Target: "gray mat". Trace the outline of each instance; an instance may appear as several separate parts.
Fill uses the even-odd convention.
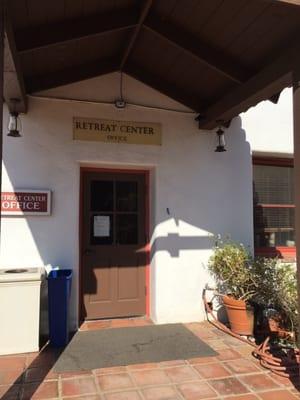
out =
[[[77,371],[117,366],[128,365],[151,362],[157,362],[201,357],[216,356],[216,352],[196,336],[182,324],[167,324],[141,327],[137,327],[106,329],[97,331],[77,332],[69,344],[62,353],[56,363],[54,368],[56,372]]]

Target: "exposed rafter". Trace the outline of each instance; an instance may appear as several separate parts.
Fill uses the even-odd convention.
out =
[[[17,47],[18,51],[24,53],[33,51],[37,49],[43,48],[82,38],[128,29],[133,27],[137,24],[138,18],[138,13],[134,10],[126,10],[128,9],[108,14],[93,15],[76,20],[70,20],[25,29],[17,30],[15,34]]]
[[[281,3],[285,3],[293,5],[300,6],[300,0],[273,0],[274,2]]]
[[[141,29],[142,29],[143,24],[149,12],[152,5],[153,0],[145,0],[145,2],[140,15],[138,23],[135,28],[133,33],[122,57],[120,65],[120,70],[122,71],[130,55],[138,37]]]
[[[197,112],[203,107],[204,101],[198,101],[196,96],[192,96],[188,93],[184,92],[184,90],[179,88],[173,83],[168,83],[166,80],[154,75],[149,71],[147,71],[139,65],[134,65],[130,63],[125,66],[124,72],[136,79],[142,82],[152,88]]]
[[[198,61],[200,61],[224,76],[237,83],[241,83],[247,80],[254,72],[241,65],[239,61],[219,49],[213,47],[208,45],[194,36],[171,24],[162,21],[156,16],[150,14],[144,24],[147,29],[151,30],[154,34],[158,35],[173,45],[179,48],[195,58]]]
[[[4,10],[5,14],[4,19],[4,27],[5,31],[4,46],[4,87],[3,96],[8,106],[11,111],[16,111],[25,113],[27,110],[27,101],[24,83],[18,56],[15,43],[14,35],[9,15],[9,11],[5,6]],[[11,99],[18,99],[19,101],[16,105],[12,105]]]
[[[232,90],[217,102],[201,112],[198,118],[200,128],[205,129],[211,129],[217,126],[217,120],[228,120],[247,110],[248,108],[257,104],[257,102],[270,98],[276,93],[280,92],[282,89],[291,84],[292,80],[291,76],[294,69],[300,68],[300,45],[296,42],[293,46],[276,58],[247,82]]]
[[[103,60],[100,59],[89,63],[68,68],[64,70],[57,71],[44,75],[29,77],[25,80],[27,92],[31,93],[49,89],[60,86],[77,82],[83,80],[92,78],[98,76],[117,71],[119,67],[119,59],[115,59]]]

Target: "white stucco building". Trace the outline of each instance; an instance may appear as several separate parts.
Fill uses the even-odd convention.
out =
[[[252,155],[277,158],[291,158],[293,153],[292,130],[292,94],[290,89],[284,90],[277,104],[263,102],[233,120],[226,132],[226,152],[215,153],[216,135],[211,131],[199,131],[194,112],[124,74],[124,97],[128,106],[118,110],[113,103],[119,96],[119,73],[115,73],[39,93],[29,98],[29,113],[22,116],[22,138],[4,137],[3,191],[46,189],[52,192],[52,208],[50,216],[3,216],[0,267],[5,268],[50,265],[73,269],[74,273],[71,306],[72,328],[78,327],[81,317],[89,317],[89,312],[81,313],[83,302],[101,301],[101,280],[106,278],[97,274],[97,263],[92,266],[97,283],[93,293],[86,291],[87,269],[85,265],[88,256],[84,243],[86,216],[83,207],[81,171],[99,172],[103,182],[103,174],[126,173],[141,171],[150,179],[144,195],[146,204],[142,211],[146,230],[149,234],[142,247],[146,254],[143,278],[146,291],[140,314],[148,314],[156,323],[194,321],[205,319],[201,297],[202,289],[209,280],[206,265],[214,244],[213,235],[230,235],[233,239],[253,248],[254,235],[253,228]],[[73,117],[129,121],[162,124],[162,145],[153,145],[113,143],[73,140]],[[131,276],[126,291],[134,287]],[[5,108],[4,127],[7,123],[8,114]],[[110,210],[102,214],[109,218]],[[124,281],[121,272],[117,280]],[[106,317],[119,316],[117,310],[115,315],[110,314]],[[92,249],[101,246],[98,241]],[[122,273],[130,267],[125,264]]]

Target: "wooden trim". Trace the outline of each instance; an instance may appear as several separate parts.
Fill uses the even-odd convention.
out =
[[[128,63],[125,67],[124,72],[148,86],[158,91],[164,95],[169,97],[185,106],[190,108],[196,112],[198,112],[205,103],[205,99],[199,99],[194,96],[192,96],[176,86],[176,83],[167,82],[165,78],[156,75],[147,70],[143,67],[139,65],[131,63]]]
[[[259,247],[254,250],[256,256],[269,257],[278,257],[282,259],[296,259],[296,247],[277,246],[275,247]],[[294,162],[293,158],[267,157],[254,156],[252,159],[253,165],[273,166],[288,167],[293,167]],[[267,208],[295,208],[295,204],[255,204],[254,208],[258,207]]]
[[[83,65],[75,66],[62,70],[43,75],[37,76],[27,77],[25,81],[28,93],[36,92],[49,89],[60,86],[73,83],[78,81],[92,78],[101,75],[117,71],[118,67],[119,61],[115,59],[110,59],[108,60],[99,60]]]
[[[259,72],[244,83],[231,90],[213,104],[207,108],[202,110],[197,118],[200,129],[212,129],[218,126],[218,121],[223,120],[229,120],[237,116],[242,112],[255,105],[261,101],[269,98],[286,87],[291,85],[293,81],[293,70],[299,69],[300,59],[300,48],[299,41],[293,34],[292,45],[285,51],[280,53],[276,52],[273,57],[270,57],[270,63],[260,70]]]
[[[55,23],[17,30],[15,34],[17,48],[20,53],[26,53],[56,45],[73,41],[78,39],[117,32],[121,30],[125,30],[136,26],[138,14],[134,9],[126,10],[118,11],[118,12],[102,14],[94,14],[88,17],[77,19],[73,19]]]
[[[146,316],[150,318],[150,255],[151,251],[150,238],[150,189],[149,185],[150,179],[150,171],[142,169],[124,169],[114,168],[80,167],[80,179],[79,222],[79,274],[78,272],[79,280],[79,287],[78,310],[78,319],[79,326],[83,321],[84,309],[82,287],[82,271],[83,263],[82,259],[83,255],[82,253],[83,233],[83,198],[84,194],[83,187],[83,179],[84,173],[88,172],[111,173],[121,173],[143,174],[145,177],[145,215],[145,225],[147,242],[145,245],[145,249],[147,252],[147,262],[145,270],[146,303]]]
[[[276,246],[278,247],[267,247],[255,248],[255,256],[262,257],[277,257],[281,259],[289,260],[293,260],[296,259],[296,247],[295,247]]]
[[[295,208],[295,205],[293,204],[277,204],[275,203],[271,204],[257,203],[253,206],[256,208]]]
[[[219,49],[214,48],[186,32],[176,26],[161,20],[157,16],[153,15],[149,15],[144,25],[148,30],[162,38],[191,56],[199,62],[203,63],[220,74],[233,81],[233,82],[240,83],[244,82],[252,76],[254,75],[255,71],[251,71],[244,66],[242,66],[238,60],[230,56]]]
[[[140,15],[139,20],[130,39],[125,51],[121,60],[120,66],[120,70],[122,71],[134,47],[145,20],[147,16],[152,5],[153,0],[145,0],[145,2]]]
[[[5,31],[4,44],[4,83],[3,96],[10,111],[15,111],[25,113],[27,112],[27,100],[23,75],[20,62],[15,43],[15,38],[9,13],[8,2],[7,2],[5,7],[3,4],[4,14],[4,27]],[[18,99],[19,103],[12,103],[10,99]]]
[[[270,157],[266,157],[254,156],[252,159],[253,165],[258,165],[273,166],[292,167],[293,167],[294,163],[294,162],[293,158],[288,158]]]

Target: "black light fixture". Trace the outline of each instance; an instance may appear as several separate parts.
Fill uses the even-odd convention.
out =
[[[119,85],[120,93],[120,97],[115,100],[114,104],[117,109],[124,109],[126,106],[126,102],[123,97],[123,73],[124,72],[120,71],[120,78]]]
[[[224,152],[226,151],[225,146],[226,145],[224,131],[220,126],[216,132],[217,136],[217,148],[216,146],[215,152]]]
[[[10,99],[10,101],[13,107],[13,111],[10,112],[8,124],[8,131],[7,136],[14,137],[21,137],[20,130],[21,132],[21,121],[18,112],[16,108],[17,104],[21,101],[18,99]]]

